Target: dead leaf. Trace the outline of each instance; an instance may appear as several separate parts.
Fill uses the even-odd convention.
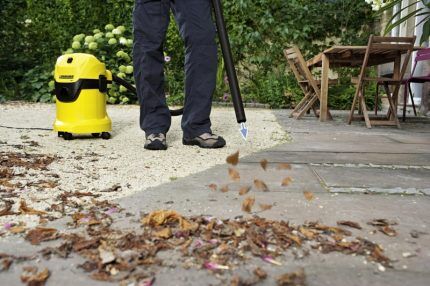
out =
[[[253,197],[248,197],[243,201],[242,206],[242,211],[250,213],[252,210],[252,208],[255,202],[255,198]]]
[[[234,181],[238,181],[240,180],[240,176],[239,172],[235,169],[233,168],[229,168],[228,171],[230,179]]]
[[[239,191],[239,195],[242,195],[240,196],[247,194],[251,189],[251,187],[249,186],[245,186],[241,187]]]
[[[5,207],[1,210],[0,211],[0,216],[13,215],[18,214],[16,213],[11,211],[13,203],[13,201],[5,200],[3,200],[3,201],[5,205]]]
[[[215,184],[211,184],[207,186],[210,188],[208,189],[211,189],[213,191],[217,191],[217,185]]]
[[[155,236],[161,238],[167,239],[171,237],[172,236],[172,232],[170,228],[165,228],[161,230],[154,233]]]
[[[366,224],[369,224],[367,225],[378,226],[384,226],[393,225],[397,225],[397,223],[393,221],[389,221],[388,219],[374,219]]]
[[[314,199],[314,195],[313,193],[308,191],[304,191],[303,193],[306,199],[306,200],[311,201]]]
[[[153,227],[156,226],[160,226],[166,224],[175,223],[179,224],[180,228],[184,231],[191,230],[198,228],[198,223],[190,222],[184,218],[178,213],[172,210],[159,210],[151,213],[146,216],[142,219],[142,223]]]
[[[274,206],[271,204],[262,204],[260,203],[259,205],[261,210],[263,211],[268,210],[269,210]]]
[[[282,186],[287,186],[294,180],[290,177],[287,177],[283,179],[281,185]]]
[[[235,153],[230,155],[226,158],[226,162],[229,164],[236,166],[238,164],[239,160],[239,151],[238,151]]]
[[[13,262],[13,260],[8,258],[4,258],[6,259],[0,260],[1,262],[0,268],[0,272],[9,270],[10,267]]]
[[[268,161],[266,159],[262,159],[260,162],[260,164],[264,171],[265,169],[265,172],[268,164]]]
[[[46,212],[33,209],[33,208],[28,207],[27,202],[26,204],[25,200],[21,200],[20,202],[19,211],[24,214],[35,215],[43,215],[47,214]]]
[[[259,190],[264,192],[268,192],[269,190],[269,189],[265,183],[262,180],[256,179],[255,178],[254,183],[255,187]]]
[[[46,268],[40,272],[37,272],[37,268],[33,267],[35,268],[28,268],[24,269],[24,271],[21,276],[21,280],[23,283],[27,283],[28,286],[41,286],[45,285],[46,282],[50,275],[50,271]]]
[[[49,228],[37,227],[34,229],[30,230],[27,234],[25,238],[26,240],[30,241],[31,244],[36,245],[43,241],[56,240],[59,236],[58,231],[53,228]]]
[[[303,268],[302,268],[298,270],[298,271],[290,273],[286,273],[277,278],[277,285],[280,286],[304,286],[306,285],[305,278],[305,273]]]
[[[10,228],[9,231],[13,234],[17,234],[22,233],[26,231],[26,224],[21,222],[17,225]]]
[[[379,227],[379,231],[387,235],[388,236],[393,237],[397,236],[397,233],[395,229],[387,225],[388,226]]]
[[[288,169],[286,170],[291,170],[291,165],[287,163],[280,163],[279,165],[278,163],[277,169],[279,170],[283,170]]]
[[[107,249],[103,246],[102,245],[98,247],[98,249],[100,260],[103,265],[110,263],[116,260],[116,256],[115,255],[111,250]]]
[[[263,280],[267,278],[267,272],[266,272],[262,269],[260,267],[256,267],[258,268],[255,268],[253,272],[255,276],[256,275],[260,280]]]
[[[287,238],[288,238],[293,241],[299,246],[301,246],[302,242],[299,236],[292,234],[286,234]]]
[[[358,223],[350,221],[338,221],[337,224],[340,225],[348,226],[352,228],[361,229],[363,228],[358,224]]]
[[[228,185],[225,185],[221,187],[220,191],[224,193],[228,192],[229,190],[229,189]]]

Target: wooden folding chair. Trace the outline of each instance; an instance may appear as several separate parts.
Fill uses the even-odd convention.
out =
[[[348,121],[349,125],[354,119],[365,120],[366,128],[370,128],[374,125],[394,125],[400,128],[400,124],[397,115],[397,98],[401,83],[406,70],[414,47],[415,37],[383,37],[371,35],[368,44],[360,73],[358,80],[353,78],[353,83],[356,83],[356,90],[351,109]],[[371,82],[384,82],[387,87],[389,85],[394,87],[392,94],[386,89],[388,100],[390,107],[386,118],[375,118],[371,120],[367,111],[364,92],[366,84]],[[378,77],[374,78],[366,77],[366,71],[370,65],[377,65],[379,60],[384,57],[393,59],[394,65],[394,72],[392,77]],[[358,102],[358,110],[363,114],[358,116],[353,116]],[[402,66],[401,64],[401,54],[405,54]]]
[[[319,88],[320,83],[316,80],[315,80],[306,63],[297,45],[292,47],[284,50],[284,54],[298,82],[300,87],[304,93],[304,97],[295,108],[289,117],[293,117],[298,120],[301,117],[312,108],[313,112],[317,118],[319,115],[319,110],[317,109],[317,105],[319,102],[321,96],[320,87]],[[331,114],[328,110],[328,117],[331,118]]]

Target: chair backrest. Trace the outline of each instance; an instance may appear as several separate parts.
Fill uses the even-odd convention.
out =
[[[426,48],[424,49],[418,50],[415,58],[414,65],[413,69],[412,70],[411,76],[413,76],[414,73],[417,65],[419,61],[425,61],[430,60],[430,48]]]
[[[416,36],[410,37],[384,37],[371,35],[369,39],[368,44],[366,51],[364,60],[362,66],[359,79],[359,85],[363,84],[362,83],[362,79],[364,78],[366,69],[369,64],[370,54],[376,54],[381,57],[386,57],[393,58],[393,60],[398,57],[399,54],[406,54],[403,61],[403,64],[400,69],[400,73],[396,79],[397,80],[401,80],[403,77],[408,65],[414,46]],[[378,62],[373,62],[374,64]]]
[[[302,89],[305,88],[300,83],[306,82],[309,88],[312,88],[319,96],[320,90],[312,74],[309,69],[303,56],[299,48],[295,45],[290,48],[284,50],[284,54],[299,84]]]

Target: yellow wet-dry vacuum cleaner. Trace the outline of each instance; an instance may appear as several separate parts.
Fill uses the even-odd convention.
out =
[[[94,55],[79,53],[60,56],[56,62],[55,71],[56,119],[54,125],[54,130],[58,132],[58,136],[62,137],[66,140],[73,140],[73,134],[91,134],[95,137],[101,137],[109,140],[112,127],[112,123],[106,111],[106,93],[108,89],[108,84],[112,83],[112,75],[110,71],[106,70],[105,64],[100,62]]]

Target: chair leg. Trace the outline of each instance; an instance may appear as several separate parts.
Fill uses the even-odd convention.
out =
[[[348,120],[348,124],[350,125],[353,119],[355,109],[356,103],[357,105],[357,101],[358,93],[360,92],[356,92],[354,96],[353,101],[351,108],[350,113]]]
[[[416,115],[417,117],[416,107],[414,101],[413,95],[410,87],[410,82],[409,84],[409,92],[410,96],[413,109],[415,117]]]
[[[380,84],[378,82],[376,85],[376,92],[374,102],[374,110],[376,116],[378,112],[378,106],[379,92],[379,88]]]
[[[362,112],[365,120],[366,127],[370,129],[372,127],[370,121],[368,114],[366,105],[365,100],[364,89],[361,93],[360,99],[359,104],[360,102]]]
[[[405,85],[404,96],[403,101],[404,99],[403,106],[403,114],[402,121],[405,122],[406,114],[407,103],[409,91],[409,85],[407,82]]]

